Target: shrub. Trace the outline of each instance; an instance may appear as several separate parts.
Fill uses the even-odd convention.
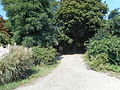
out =
[[[102,29],[98,29],[97,33],[93,36],[95,37],[92,37],[92,40],[99,40],[111,37],[112,36],[112,32],[111,34],[110,30],[108,30],[104,28]]]
[[[35,65],[46,64],[52,64],[56,62],[56,60],[54,59],[56,55],[56,50],[52,48],[44,48],[38,47],[34,47],[32,48],[34,63]]]
[[[107,65],[108,56],[109,55],[107,55],[103,53],[104,54],[99,54],[94,57],[91,57],[89,60],[88,64],[91,68],[92,69],[97,71],[98,70],[104,70],[105,68],[106,63]]]
[[[3,33],[2,34],[0,30],[0,45],[2,45],[13,44],[12,38],[11,40],[10,37],[7,35]]]
[[[105,68],[106,68],[106,70],[115,72],[120,73],[120,66],[116,65],[107,64]]]
[[[107,58],[109,59],[105,59],[107,63],[109,63],[115,65],[120,65],[120,38],[119,37],[111,36],[113,37],[106,38],[99,40],[90,40],[90,41],[87,45],[86,43],[87,47],[87,54],[89,58],[96,57],[96,55],[103,54],[109,57]]]
[[[11,49],[10,52],[11,53],[9,53],[0,60],[0,84],[3,84],[18,80],[19,79],[21,79],[27,77],[28,73],[27,75],[27,69],[28,71],[31,67],[33,63],[31,56],[31,52],[26,48],[22,47],[15,47]]]

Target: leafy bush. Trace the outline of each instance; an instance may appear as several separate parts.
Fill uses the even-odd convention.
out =
[[[92,57],[95,57],[100,54],[105,54],[103,55],[108,56],[108,59],[105,59],[107,63],[109,63],[115,65],[120,65],[120,38],[119,37],[111,36],[113,37],[106,38],[99,40],[90,40],[90,41],[87,45],[86,43],[87,47],[87,54],[90,60]]]
[[[106,70],[115,72],[120,73],[120,66],[116,65],[107,64],[105,68],[106,68]]]
[[[95,37],[92,37],[92,40],[99,40],[111,37],[113,33],[110,32],[110,30],[108,30],[105,28],[101,29],[98,29],[97,33],[93,36]]]
[[[32,51],[33,53],[34,63],[35,65],[39,65],[43,63],[44,64],[51,64],[56,62],[56,60],[54,59],[56,55],[56,50],[52,48],[45,48],[37,47],[33,47]]]
[[[33,63],[31,56],[31,52],[26,48],[22,47],[13,47],[10,51],[10,53],[9,53],[0,60],[0,84],[8,83],[14,81],[18,80],[16,79],[21,79],[27,77],[27,72],[31,67]]]
[[[12,44],[13,42],[11,38],[10,40],[10,37],[5,34],[0,32],[0,46],[2,44],[3,45]]]
[[[94,57],[91,57],[88,62],[88,64],[91,68],[92,69],[97,71],[98,70],[104,70],[105,68],[106,63],[107,65],[108,56],[109,55],[107,55],[103,53],[104,54],[99,54]]]
[[[22,41],[22,45],[27,47],[31,47],[35,45],[35,43],[32,37],[25,37],[23,43]]]

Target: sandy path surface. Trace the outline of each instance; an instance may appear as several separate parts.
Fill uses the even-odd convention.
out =
[[[62,56],[65,57],[61,60],[61,64],[54,70],[48,75],[42,78],[37,79],[37,80],[32,83],[28,85],[23,86],[16,89],[14,90],[120,90],[120,79],[114,78],[116,77],[111,77],[103,73],[92,71],[94,70],[89,70],[87,69],[85,64],[80,56],[81,55],[66,55]]]

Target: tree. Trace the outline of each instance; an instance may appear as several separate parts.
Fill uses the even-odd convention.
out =
[[[119,9],[120,9],[120,8],[116,8],[117,9],[112,10],[109,15],[108,18],[109,20],[115,18],[115,17],[119,17],[120,15]]]
[[[110,28],[114,35],[116,35],[120,36],[120,15],[119,8],[115,8],[117,9],[112,10],[109,15],[108,18],[110,23],[109,24],[111,28]]]
[[[74,47],[77,47],[78,44],[82,44],[91,37],[95,34],[96,30],[100,28],[102,26],[102,22],[103,16],[107,13],[107,9],[108,9],[106,5],[103,3],[101,3],[101,0],[97,1],[98,0],[63,0],[60,2],[60,6],[57,11],[55,19],[57,20],[55,21],[61,32],[64,32],[65,34],[66,35],[72,39],[73,39],[73,43]]]
[[[4,5],[4,9],[5,9],[9,18],[10,23],[11,23],[13,38],[17,44],[22,45],[28,46],[28,47],[40,45],[43,46],[51,46],[56,42],[55,34],[56,32],[52,22],[53,15],[54,16],[51,4],[54,1],[55,3],[55,0],[6,0],[2,0],[2,4]]]
[[[7,31],[7,30],[4,26],[5,21],[2,17],[1,15],[0,18],[0,46],[1,44],[6,45],[11,43],[10,36]]]

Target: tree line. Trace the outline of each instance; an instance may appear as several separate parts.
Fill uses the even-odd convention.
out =
[[[103,32],[108,32],[111,34],[118,35],[119,37],[119,26],[120,28],[119,21],[120,20],[119,13],[119,9],[112,10],[108,18],[108,20],[104,19],[108,11],[108,7],[106,3],[105,3],[100,0],[62,0],[59,2],[55,0],[2,0],[2,5],[3,5],[8,17],[9,18],[7,23],[5,23],[5,27],[9,30],[9,33],[11,37],[11,39],[19,45],[23,45],[28,47],[37,46],[47,47],[54,46],[59,44],[64,46],[65,47],[69,46],[70,48],[73,47],[77,49],[78,48],[83,47],[84,49],[84,43],[90,39],[90,38],[94,37],[96,33]]]

